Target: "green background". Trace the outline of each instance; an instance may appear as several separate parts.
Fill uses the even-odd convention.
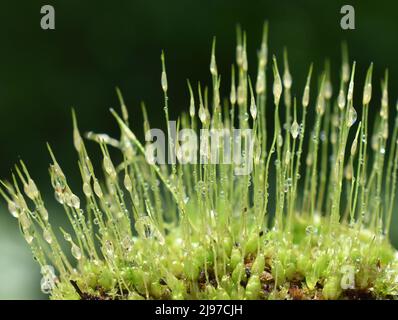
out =
[[[3,0],[0,6],[0,178],[10,178],[10,169],[21,158],[25,160],[33,176],[52,205],[51,189],[47,172],[49,158],[44,142],[50,142],[72,185],[78,188],[80,181],[71,136],[70,107],[75,106],[82,131],[108,132],[117,137],[117,126],[107,109],[118,106],[114,88],[120,86],[130,111],[132,127],[142,133],[142,121],[139,104],[142,99],[147,104],[152,126],[163,127],[162,93],[160,86],[160,53],[163,48],[166,53],[170,95],[170,110],[172,119],[188,106],[186,80],[209,82],[210,77],[208,69],[212,37],[217,36],[217,61],[220,74],[227,75],[234,60],[235,26],[239,22],[248,33],[249,67],[254,78],[256,51],[260,43],[263,20],[270,21],[270,54],[275,53],[280,58],[284,45],[289,49],[290,66],[293,77],[293,92],[300,96],[308,65],[314,61],[316,72],[320,70],[327,56],[332,62],[332,74],[336,88],[340,61],[340,43],[346,39],[350,50],[350,57],[358,62],[357,83],[362,87],[365,70],[372,60],[375,64],[375,100],[379,94],[379,79],[387,66],[390,71],[390,83],[391,101],[395,102],[398,83],[397,43],[398,21],[397,1],[236,1],[232,0],[218,1],[167,1],[163,0],[127,1],[71,1]],[[25,298],[46,298],[39,290],[39,269],[32,260],[29,249],[19,234],[16,222],[6,211],[2,201],[0,207],[0,299]],[[56,31],[43,31],[40,27],[40,7],[45,4],[54,4],[56,15]],[[356,11],[356,30],[343,31],[340,27],[340,9],[343,4],[352,4]],[[51,213],[51,218],[64,216],[56,206]],[[229,80],[222,85],[225,94]],[[357,101],[361,93],[357,90]],[[398,229],[395,220],[393,228]]]

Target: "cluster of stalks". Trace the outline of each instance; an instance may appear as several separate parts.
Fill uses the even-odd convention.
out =
[[[268,28],[266,23],[258,55],[257,74],[255,81],[249,77],[245,32],[237,31],[236,64],[232,67],[229,99],[221,99],[220,87],[221,77],[217,68],[214,40],[210,62],[211,86],[188,86],[190,96],[188,113],[183,113],[177,122],[177,128],[220,130],[251,129],[253,140],[243,140],[243,164],[252,168],[247,176],[235,174],[241,163],[223,163],[222,142],[217,151],[219,163],[208,161],[210,142],[201,146],[198,157],[205,161],[194,163],[183,161],[185,155],[181,141],[170,136],[168,86],[164,55],[162,54],[161,86],[164,94],[164,112],[168,127],[168,152],[175,152],[179,161],[169,164],[158,164],[147,160],[146,147],[129,128],[129,116],[121,92],[117,90],[121,106],[121,116],[111,110],[121,130],[121,137],[117,140],[103,134],[90,133],[86,137],[97,142],[102,152],[103,179],[98,178],[73,114],[73,139],[78,155],[84,201],[71,189],[58,161],[48,145],[52,161],[49,171],[56,200],[62,205],[71,225],[70,231],[61,230],[64,239],[51,223],[42,196],[22,160],[16,167],[11,182],[2,181],[0,191],[42,270],[42,289],[56,299],[288,299],[394,298],[398,291],[398,262],[396,253],[389,243],[390,224],[395,201],[398,158],[397,142],[398,118],[396,114],[393,129],[389,130],[388,72],[384,77],[381,88],[381,102],[372,101],[372,65],[368,68],[361,101],[354,101],[355,62],[350,66],[347,51],[344,47],[339,88],[333,93],[330,64],[326,63],[318,78],[314,80],[312,64],[309,68],[304,89],[297,97],[294,91],[286,50],[279,66],[275,56],[269,62],[267,40]],[[142,105],[144,132],[151,130],[146,108]],[[122,161],[116,164],[111,158],[111,148],[122,152]],[[268,86],[266,73],[268,68],[272,69],[273,84]],[[372,128],[368,124],[369,109],[375,120]],[[220,139],[233,139],[226,135]],[[357,120],[357,110],[362,116]]]

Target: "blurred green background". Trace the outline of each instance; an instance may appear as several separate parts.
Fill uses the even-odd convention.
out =
[[[235,26],[239,22],[248,33],[249,65],[254,77],[256,52],[260,42],[263,20],[270,21],[270,54],[275,53],[280,59],[283,47],[287,45],[294,84],[293,91],[300,96],[308,66],[313,61],[318,73],[326,57],[332,60],[332,74],[336,88],[340,61],[340,43],[346,39],[350,50],[350,57],[358,62],[357,83],[362,87],[365,70],[372,60],[375,64],[376,100],[379,93],[379,80],[387,66],[390,71],[390,83],[391,101],[395,102],[398,83],[397,2],[383,0],[375,1],[238,1],[232,0],[216,1],[130,0],[98,1],[2,0],[0,6],[0,178],[9,178],[12,166],[21,158],[25,160],[33,176],[52,205],[51,189],[47,172],[49,159],[45,146],[46,141],[50,142],[72,185],[79,186],[78,170],[71,137],[71,107],[75,106],[82,131],[108,132],[117,136],[117,126],[107,109],[118,106],[114,88],[119,85],[129,108],[132,126],[141,133],[142,120],[139,105],[141,100],[146,101],[153,126],[163,126],[162,93],[160,87],[160,53],[163,48],[166,54],[170,93],[170,110],[172,119],[188,106],[186,78],[196,81],[210,81],[208,68],[212,37],[217,36],[217,61],[220,74],[227,75],[234,60]],[[0,202],[0,299],[31,298],[47,298],[40,293],[39,268],[34,264],[29,250],[19,233],[16,221],[5,210],[4,203]],[[40,27],[40,7],[45,4],[54,5],[56,14],[56,31],[43,31]],[[345,4],[352,4],[356,11],[356,30],[343,31],[340,27],[340,7]],[[50,217],[61,217],[63,213],[54,208]],[[229,80],[222,87],[225,93]],[[392,227],[397,230],[397,220]]]

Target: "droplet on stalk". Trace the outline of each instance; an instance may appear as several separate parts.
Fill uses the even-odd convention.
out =
[[[11,201],[9,201],[8,204],[8,209],[12,216],[16,218],[18,218],[20,214],[20,208],[15,202]]]
[[[35,200],[39,195],[38,189],[37,189],[36,185],[32,179],[29,179],[27,184],[24,184],[24,189],[25,193],[31,200]]]
[[[46,242],[50,244],[53,242],[52,236],[50,230],[46,228],[47,229],[44,229],[43,233],[43,237]]]
[[[346,101],[345,102],[345,97],[344,90],[342,89],[340,89],[337,102],[338,104],[339,109],[342,110],[344,109]]]
[[[71,252],[74,258],[78,260],[80,260],[82,258],[82,254],[81,250],[76,244],[71,241]]]
[[[99,183],[98,180],[95,180],[94,183],[94,191],[97,197],[101,199],[103,197],[103,193]]]
[[[352,107],[351,106],[348,112],[347,119],[347,126],[350,127],[356,122],[357,118],[357,114],[356,110]]]
[[[124,179],[124,185],[127,191],[131,192],[132,190],[132,182],[128,174],[126,172]]]
[[[291,126],[290,131],[293,138],[294,139],[296,139],[298,137],[300,130],[299,124],[298,124],[296,120],[294,120]]]

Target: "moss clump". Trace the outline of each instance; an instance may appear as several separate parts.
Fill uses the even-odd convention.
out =
[[[74,260],[69,259],[59,236],[51,223],[41,195],[23,162],[16,166],[12,182],[2,182],[0,193],[6,201],[12,215],[17,218],[23,235],[31,247],[34,257],[42,267],[42,289],[54,299],[382,299],[398,297],[398,255],[389,242],[389,231],[395,198],[398,163],[397,137],[398,125],[389,133],[388,75],[383,79],[380,111],[372,128],[368,124],[368,115],[372,94],[372,64],[368,70],[364,86],[360,122],[354,104],[355,61],[350,68],[347,51],[344,49],[339,90],[333,95],[331,79],[332,68],[327,62],[320,76],[316,99],[312,101],[310,91],[313,68],[309,68],[300,104],[293,96],[293,83],[285,50],[282,77],[275,56],[272,63],[273,79],[272,88],[273,102],[267,102],[266,72],[268,63],[267,30],[266,24],[259,54],[256,83],[253,87],[248,72],[245,34],[238,29],[236,56],[236,66],[232,67],[229,99],[221,101],[220,80],[216,62],[214,40],[210,63],[212,99],[207,87],[198,86],[197,97],[188,81],[190,97],[189,114],[182,114],[175,127],[198,132],[222,133],[216,144],[210,136],[202,134],[199,143],[180,136],[173,137],[169,117],[168,85],[164,55],[162,54],[161,86],[164,93],[164,110],[167,123],[168,154],[177,156],[170,164],[156,162],[161,156],[152,135],[146,109],[143,105],[144,130],[149,140],[144,146],[129,128],[129,114],[118,89],[122,116],[111,110],[121,129],[120,140],[101,134],[89,133],[86,137],[97,142],[101,148],[104,180],[98,178],[78,128],[74,112],[74,144],[78,154],[85,205],[83,210],[80,197],[72,191],[58,161],[49,146],[51,158],[50,174],[56,200],[62,205],[71,224],[71,233],[60,230]],[[236,141],[235,128],[244,133],[238,147],[233,144],[233,162],[226,152],[225,143]],[[116,165],[112,160],[112,148],[122,152],[122,161]],[[271,112],[274,118],[272,124],[265,119]],[[309,112],[314,115],[313,123],[306,117]]]
[[[281,235],[277,230],[270,230],[260,235],[251,234],[258,242],[251,248],[251,242],[234,243],[230,236],[215,244],[209,241],[205,247],[198,236],[191,238],[192,249],[188,252],[180,245],[183,241],[181,229],[176,228],[166,236],[164,246],[155,239],[134,238],[132,246],[128,256],[116,261],[118,268],[113,268],[102,261],[85,261],[81,266],[81,271],[71,276],[72,284],[62,283],[54,288],[51,296],[55,299],[238,299],[365,299],[396,298],[398,293],[397,272],[398,262],[395,251],[385,239],[367,230],[357,231],[342,225],[335,237],[323,236],[325,229],[324,221],[319,220],[317,224],[308,224],[306,219],[296,221],[293,235]]]

